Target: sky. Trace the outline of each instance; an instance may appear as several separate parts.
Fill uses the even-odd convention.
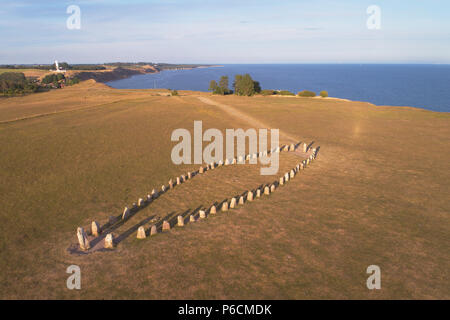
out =
[[[48,64],[56,60],[71,63],[138,62],[196,63],[222,64],[234,63],[450,63],[450,1],[446,0],[277,0],[230,0],[224,1],[202,0],[46,0],[0,0],[0,64],[40,63]],[[71,4],[80,7],[80,29],[67,29],[68,14],[67,9]],[[367,22],[371,15],[366,12],[370,5],[377,5],[380,9],[380,29],[368,29]]]

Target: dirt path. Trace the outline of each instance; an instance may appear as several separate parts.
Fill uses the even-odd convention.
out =
[[[253,127],[258,128],[271,128],[268,125],[250,116],[231,106],[219,103],[210,99],[206,97],[198,97],[199,100],[206,104],[216,106],[220,108],[232,116],[241,119],[245,121]],[[280,129],[279,132],[280,137],[286,140],[290,143],[297,143],[301,140],[299,138],[285,133]]]

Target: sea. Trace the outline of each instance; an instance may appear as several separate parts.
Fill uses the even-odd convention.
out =
[[[450,112],[450,65],[441,64],[297,64],[227,64],[218,66],[180,70],[169,70],[153,74],[136,75],[129,78],[108,82],[109,86],[120,89],[136,89],[159,88],[182,90],[207,91],[211,80],[219,81],[220,77],[224,75],[229,77],[230,88],[236,74],[250,74],[254,80],[259,82],[262,89],[283,90],[288,90],[294,93],[304,90],[310,90],[318,93],[323,90],[327,91],[330,97],[369,102],[376,105],[397,106],[411,106],[439,112]]]

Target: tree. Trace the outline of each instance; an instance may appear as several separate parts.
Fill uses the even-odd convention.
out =
[[[303,97],[315,97],[316,95],[317,94],[313,92],[308,90],[304,90],[300,92],[299,91],[298,96]]]
[[[217,90],[218,86],[216,81],[215,80],[211,80],[210,83],[209,88],[208,90],[213,92],[213,93]]]
[[[27,93],[35,92],[38,90],[38,86],[26,79],[25,75],[23,73],[11,72],[6,72],[1,74],[0,75],[0,93],[4,95],[13,95]]]
[[[261,91],[261,87],[259,82],[258,81],[254,81],[254,87],[255,93],[260,93]]]
[[[228,76],[221,76],[220,81],[219,79],[219,84],[220,94],[225,95],[223,94],[228,94],[230,90],[229,91],[228,85],[229,87],[229,80]]]
[[[42,80],[42,83],[47,84],[54,83],[55,85],[61,80],[65,79],[65,77],[62,73],[58,73],[58,74],[53,73],[53,74],[46,75]]]
[[[328,92],[324,90],[320,92],[320,96],[324,98],[327,97],[328,97]]]
[[[235,94],[243,96],[251,96],[255,94],[256,93],[261,91],[261,88],[259,82],[253,80],[249,74],[246,74],[242,75],[237,75],[235,76],[235,80],[233,84],[235,90]]]
[[[237,74],[235,77],[233,84],[233,88],[236,95],[243,95],[241,94],[242,80],[242,75]]]

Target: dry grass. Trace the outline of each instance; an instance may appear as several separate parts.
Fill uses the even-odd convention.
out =
[[[0,119],[4,120],[62,111],[73,110],[0,124],[1,168],[0,202],[2,206],[0,230],[0,298],[144,298],[157,299],[180,298],[375,298],[449,298],[449,198],[449,115],[410,108],[383,108],[361,103],[314,99],[215,97],[200,93],[182,92],[180,97],[158,96],[166,93],[152,90],[115,90],[89,81],[71,88],[0,101]],[[77,226],[88,226],[93,219],[105,223],[109,215],[119,215],[123,208],[180,174],[197,169],[198,165],[174,166],[170,160],[172,130],[180,127],[192,129],[194,120],[203,120],[203,128],[249,128],[249,122],[199,100],[200,95],[234,107],[249,116],[307,142],[312,141],[321,146],[319,159],[292,181],[272,195],[239,208],[146,240],[136,240],[134,231],[112,252],[97,252],[86,255],[69,254],[68,248],[76,242],[75,231]],[[275,177],[260,176],[257,166],[234,166],[218,168],[178,186],[135,215],[115,233],[120,236],[145,219],[190,212],[275,180],[303,157],[290,153],[282,153],[280,174]],[[365,287],[367,265],[378,264],[382,271],[382,290],[373,293]],[[82,272],[82,291],[66,290],[66,267],[72,264],[80,265]]]
[[[0,68],[0,75],[1,73],[10,72],[16,72],[25,73],[23,74],[27,77],[33,77],[40,78],[49,73],[50,73],[49,70],[33,69],[14,69]]]

